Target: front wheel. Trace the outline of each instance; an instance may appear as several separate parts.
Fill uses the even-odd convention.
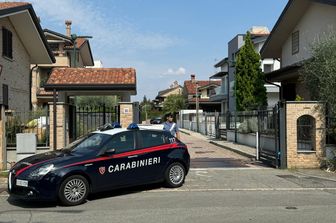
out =
[[[85,177],[79,175],[75,175],[67,178],[63,181],[60,187],[59,192],[59,198],[62,203],[63,204],[67,206],[72,206],[80,204],[84,202],[88,195],[89,191],[89,186],[88,182]]]
[[[173,188],[181,187],[184,182],[186,174],[185,168],[181,163],[175,162],[177,163],[172,163],[167,169],[165,173],[165,181],[167,186]]]

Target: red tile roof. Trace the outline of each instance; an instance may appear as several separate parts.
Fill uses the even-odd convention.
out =
[[[72,84],[77,85],[91,85],[89,84],[98,85],[103,85],[126,84],[136,84],[136,70],[133,68],[54,68],[47,82],[47,85],[68,85]]]
[[[87,41],[89,41],[87,39],[83,38],[77,38],[76,41],[76,47],[79,48]],[[73,45],[69,45],[64,48],[70,49],[73,49]]]
[[[189,81],[184,81],[184,87],[186,90],[188,95],[192,94],[196,94],[196,82],[198,83],[198,87],[202,87],[210,84],[214,84],[221,85],[221,81],[211,81],[197,80],[193,82],[192,80],[187,80]]]
[[[3,9],[16,7],[26,5],[30,5],[30,3],[26,2],[0,2],[0,9]]]

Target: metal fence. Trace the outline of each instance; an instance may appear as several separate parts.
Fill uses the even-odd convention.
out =
[[[272,136],[275,134],[275,130],[276,126],[274,116],[274,110],[263,110],[261,111],[252,111],[231,113],[205,112],[199,113],[199,120],[197,126],[197,115],[194,113],[187,114],[183,114],[180,116],[179,125],[183,128],[216,138],[221,138],[226,139],[227,130],[234,130],[240,133],[254,133],[259,132],[260,134]]]
[[[254,133],[259,132],[260,134],[267,135],[274,135],[275,133],[275,127],[274,110],[262,110],[260,111],[246,111],[242,112],[230,113],[227,114],[228,126],[230,130],[235,130],[240,133]]]
[[[118,121],[118,106],[112,107],[101,106],[99,107],[77,107],[75,113],[75,138],[77,138],[95,130],[99,127],[107,123]]]
[[[43,109],[43,110],[23,112],[17,112],[7,111],[5,112],[6,118],[6,122],[5,126],[6,130],[6,143],[7,147],[16,147],[16,134],[21,133],[35,133],[37,138],[37,147],[49,147],[49,132],[50,128],[49,121],[49,113],[48,109]]]
[[[219,113],[215,112],[202,112],[198,114],[198,126],[197,123],[197,115],[196,113],[184,114],[180,116],[180,120],[178,120],[180,127],[193,131],[198,132],[204,135],[217,138],[225,138],[226,136],[226,115],[224,114]]]

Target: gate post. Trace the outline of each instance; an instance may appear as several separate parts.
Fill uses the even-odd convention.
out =
[[[5,113],[5,107],[0,105],[0,170],[8,169],[7,168],[7,159],[6,142],[5,124],[6,120]]]

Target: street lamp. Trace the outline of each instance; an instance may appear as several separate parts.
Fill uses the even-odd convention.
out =
[[[92,36],[78,36],[75,34],[71,34],[71,38],[73,45],[73,67],[76,67],[76,49],[77,51],[76,42],[77,44],[76,40],[79,38],[92,38]]]

